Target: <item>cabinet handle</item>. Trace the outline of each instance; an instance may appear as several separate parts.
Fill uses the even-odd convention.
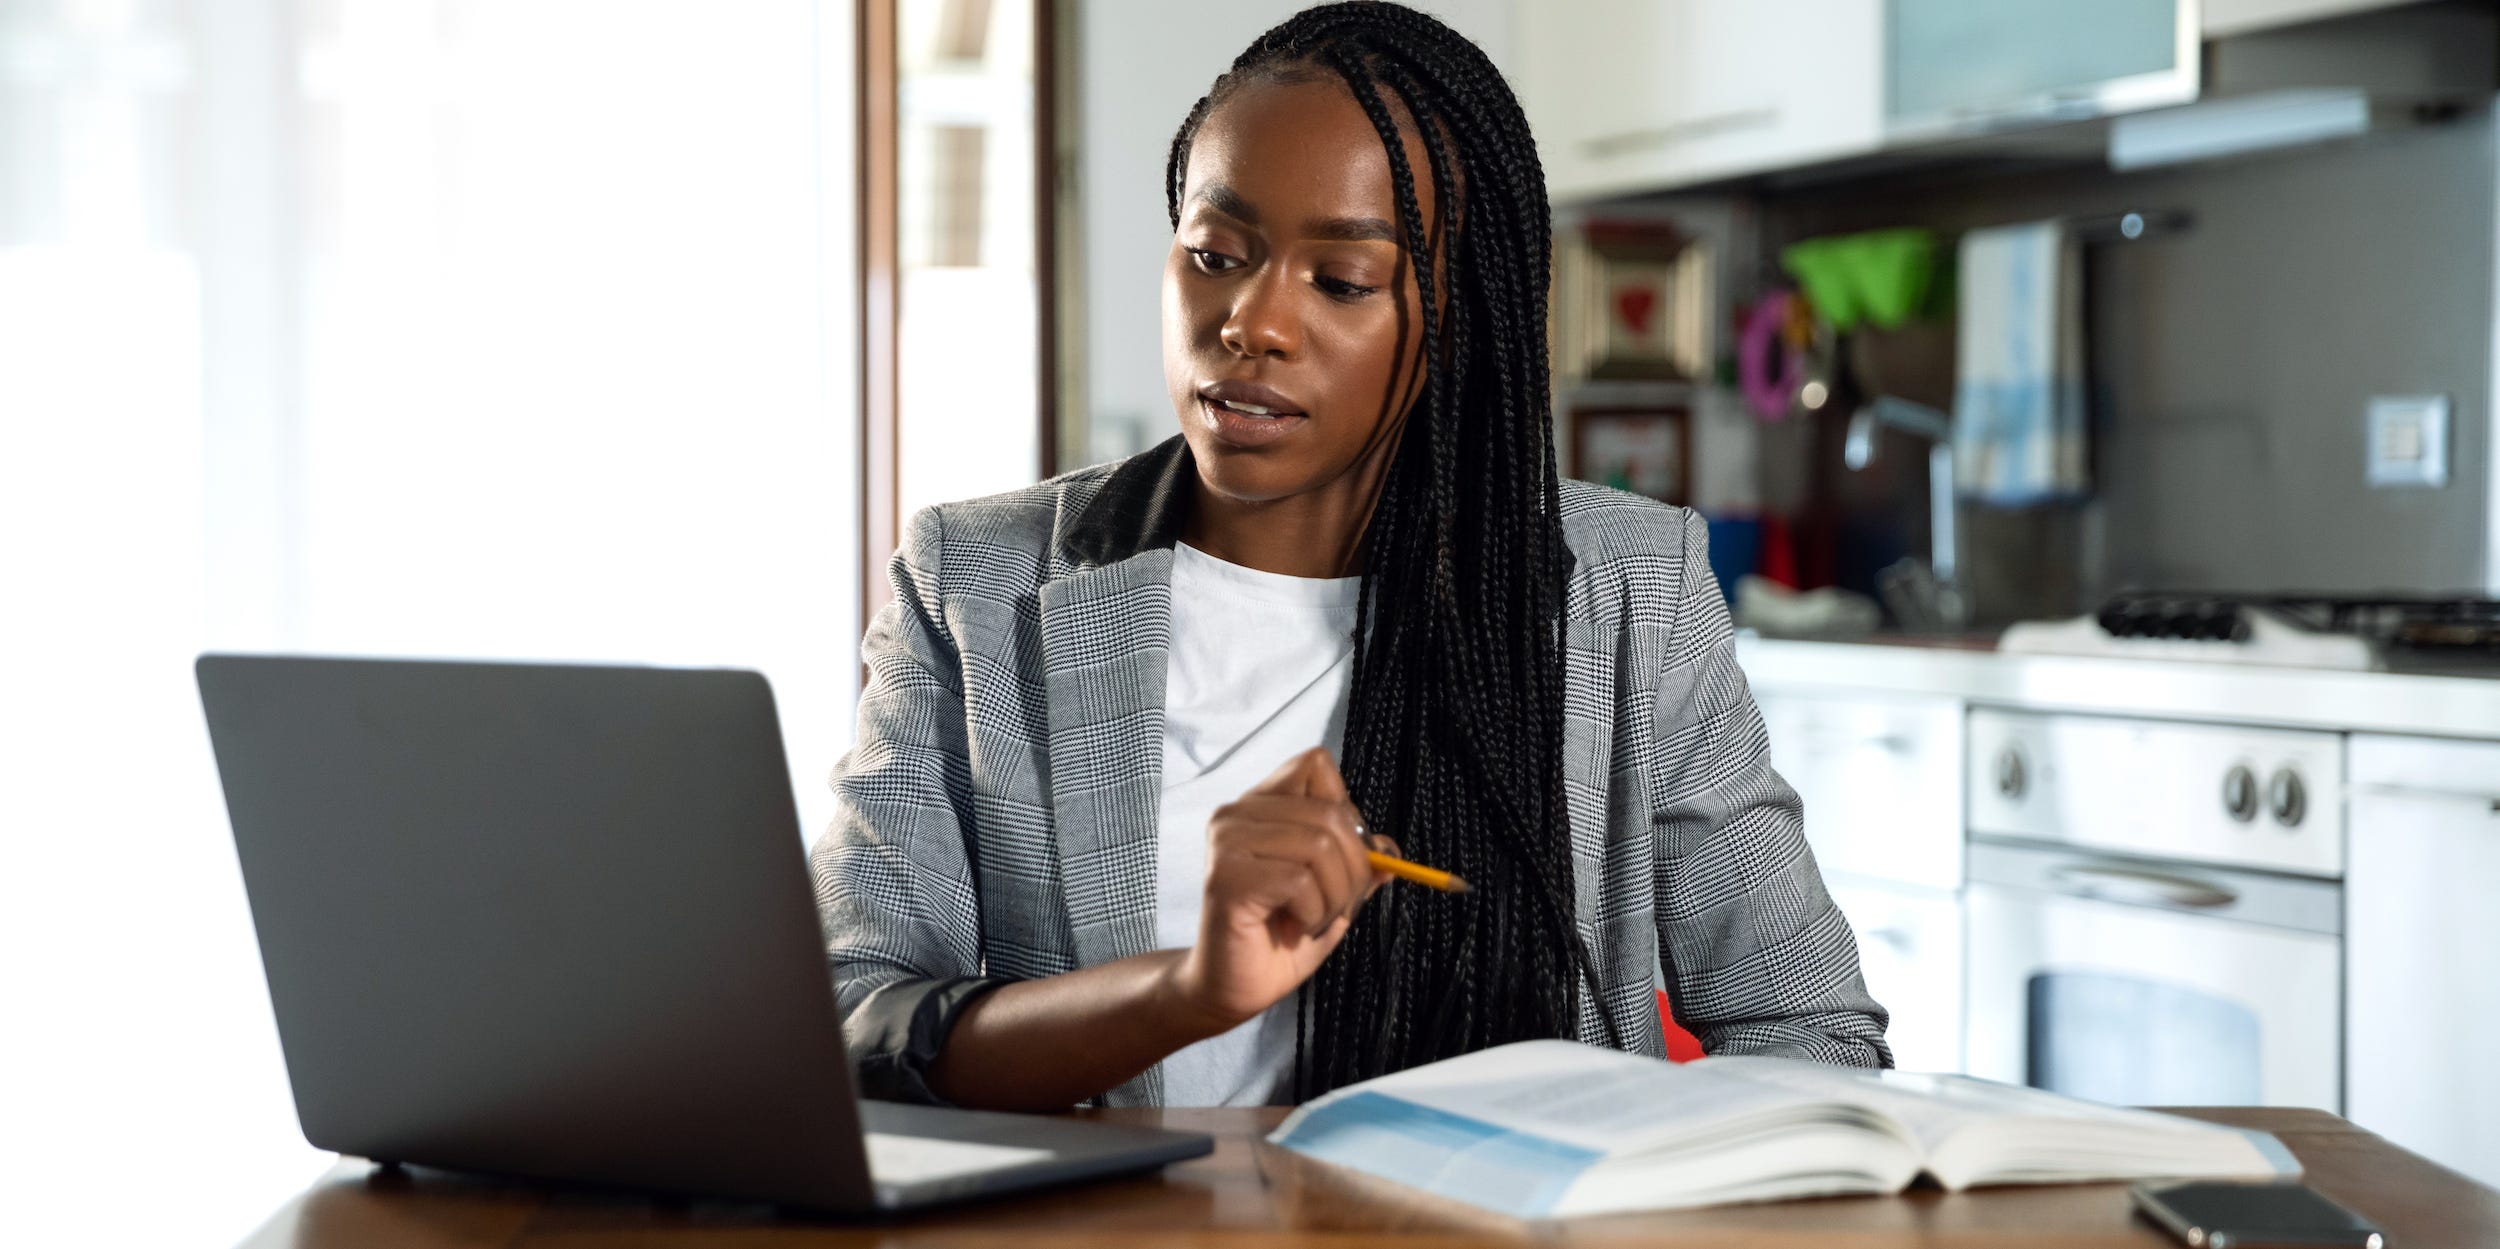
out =
[[[2480,792],[2391,785],[2363,785],[2358,787],[2358,793],[2381,798],[2439,803],[2463,803],[2486,808],[2491,815],[2500,816],[2500,797]]]
[[[1659,126],[1599,136],[1581,141],[1581,148],[1587,156],[1601,159],[1688,142],[1714,135],[1768,126],[1777,123],[1780,111],[1775,108],[1751,108],[1698,117]]]

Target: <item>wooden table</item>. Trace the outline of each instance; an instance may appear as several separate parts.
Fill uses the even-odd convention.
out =
[[[1204,1131],[1218,1138],[1215,1154],[1146,1176],[1080,1186],[871,1224],[800,1220],[758,1206],[671,1202],[558,1190],[430,1171],[384,1172],[347,1159],[280,1211],[247,1244],[248,1249],[436,1249],[732,1246],[743,1249],[851,1246],[1068,1249],[1120,1245],[1397,1247],[1435,1249],[1504,1242],[1843,1247],[1981,1245],[2044,1249],[2175,1244],[2150,1225],[2131,1218],[2123,1185],[2000,1188],[1953,1195],[1924,1189],[1899,1197],[1828,1199],[1529,1223],[1472,1210],[1276,1149],[1259,1138],[1283,1116],[1279,1110],[1090,1111],[1095,1118]],[[2272,1131],[2303,1161],[2310,1184],[2380,1222],[2395,1249],[2500,1246],[2500,1194],[2320,1111],[2234,1108],[2183,1111],[2196,1117]]]

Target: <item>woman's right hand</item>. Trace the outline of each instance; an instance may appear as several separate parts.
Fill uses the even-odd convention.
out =
[[[1184,1005],[1220,1031],[1253,1017],[1299,987],[1340,943],[1359,907],[1388,877],[1370,868],[1359,815],[1334,760],[1324,747],[1299,753],[1238,800],[1218,809],[1210,821],[1208,869],[1197,942],[1172,969],[1174,985]]]
[[[1247,1022],[1300,986],[1341,942],[1358,907],[1389,878],[1369,869],[1367,850],[1399,853],[1388,837],[1358,837],[1359,818],[1332,757],[1317,747],[1296,756],[1237,801],[1218,810],[1208,824],[1209,858],[1197,941],[1188,949],[1162,949],[1054,975],[1008,983],[973,998],[958,1017],[928,1075],[931,1090],[958,1105],[1008,1110],[1059,1110],[1129,1080],[1179,1049]]]

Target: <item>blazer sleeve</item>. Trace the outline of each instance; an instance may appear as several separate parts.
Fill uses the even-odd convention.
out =
[[[1765,727],[1735,657],[1732,624],[1708,561],[1707,529],[1696,513],[1683,513],[1681,574],[1656,711],[1660,798],[1652,807],[1661,957],[1672,1013],[1709,1053],[1780,1055],[1865,1067],[1892,1065],[1884,1034],[1889,1017],[1863,985],[1853,932],[1828,894],[1803,833],[1800,798],[1771,767]]]
[[[809,855],[813,884],[851,1063],[864,1096],[940,1104],[925,1078],[955,1021],[972,999],[1004,982],[984,976],[970,838],[968,750],[959,653],[942,623],[943,516],[935,508],[916,513],[890,566],[894,597],[874,616],[861,646],[867,677],[858,706],[854,743],[833,771],[834,818]]]

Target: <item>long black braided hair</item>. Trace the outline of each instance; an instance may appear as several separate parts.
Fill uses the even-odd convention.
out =
[[[1576,922],[1571,840],[1563,784],[1563,600],[1571,560],[1561,534],[1545,336],[1551,226],[1541,167],[1518,101],[1480,48],[1432,17],[1396,4],[1361,0],[1309,8],[1258,38],[1194,106],[1171,143],[1166,179],[1171,222],[1177,231],[1190,145],[1209,112],[1247,84],[1340,79],[1373,122],[1387,153],[1402,231],[1421,300],[1424,377],[1363,540],[1364,567],[1342,770],[1371,830],[1394,837],[1411,857],[1454,871],[1478,886],[1472,896],[1424,898],[1384,888],[1303,991],[1296,1099],[1380,1074],[1510,1041],[1576,1035],[1584,1013],[1604,1018],[1580,992],[1591,968]],[[1427,232],[1392,96],[1426,149],[1438,229]]]

